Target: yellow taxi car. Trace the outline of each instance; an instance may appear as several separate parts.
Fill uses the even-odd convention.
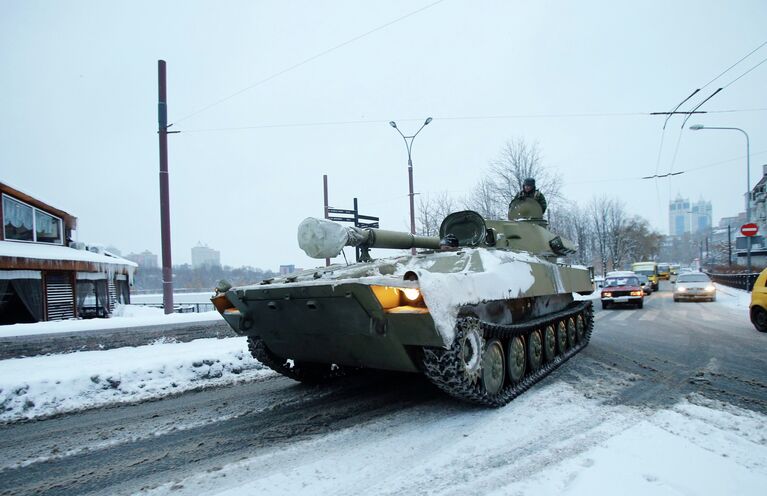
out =
[[[753,286],[751,297],[751,302],[749,306],[750,312],[750,319],[756,329],[761,332],[767,332],[767,268],[760,273]]]

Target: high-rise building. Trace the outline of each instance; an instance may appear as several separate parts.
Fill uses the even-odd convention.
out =
[[[192,261],[192,267],[196,268],[220,266],[220,252],[198,242],[197,246],[196,246],[191,249]]]
[[[294,264],[287,264],[285,265],[280,265],[279,270],[279,274],[282,275],[288,275],[296,271],[296,268]]]
[[[712,226],[712,207],[710,201],[700,200],[696,202],[690,202],[689,200],[678,195],[676,199],[670,202],[669,207],[669,235],[674,236],[681,236],[684,234],[692,234],[697,232],[710,230]]]
[[[158,268],[158,256],[154,254],[147,250],[140,253],[132,253],[125,256],[125,258],[138,264],[140,268]]]

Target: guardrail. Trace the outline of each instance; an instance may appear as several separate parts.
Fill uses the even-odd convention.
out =
[[[710,273],[706,273],[714,282],[735,288],[751,292],[759,273],[746,273],[732,274]]]
[[[181,304],[174,304],[174,313],[198,313],[212,311],[215,309],[212,303],[183,303]],[[163,303],[132,303],[132,305],[156,308],[163,308]]]

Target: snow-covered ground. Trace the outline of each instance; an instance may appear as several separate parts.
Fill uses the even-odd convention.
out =
[[[149,494],[361,494],[412,494],[583,495],[616,493],[631,495],[660,494],[678,495],[761,494],[767,485],[767,416],[692,395],[670,409],[656,410],[607,404],[602,393],[618,387],[622,379],[613,384],[599,384],[599,390],[580,388],[561,381],[534,388],[501,410],[456,407],[438,408],[428,403],[321,437],[300,441],[276,451],[268,450],[242,461],[155,488]],[[83,409],[113,403],[140,401],[201,387],[252,380],[272,374],[249,356],[244,338],[202,339],[189,343],[159,343],[147,346],[0,361],[0,420],[8,421]]]
[[[717,302],[721,303],[721,304],[733,309],[743,310],[747,316],[751,295],[752,294],[746,291],[726,286],[721,284],[715,283],[715,287],[717,288]]]
[[[75,411],[115,403],[126,403],[162,397],[200,387],[222,385],[251,380],[272,373],[253,358],[248,351],[246,339],[241,338],[202,339],[186,343],[158,343],[146,346],[4,360],[0,361],[0,420],[5,422]]]
[[[150,494],[360,494],[453,494],[536,495],[647,494],[676,495],[763,494],[767,483],[767,416],[695,395],[687,397],[671,408],[659,410],[611,404],[593,388],[620,388],[620,376],[611,383],[574,386],[559,380],[535,387],[502,409],[466,408],[458,404],[446,408],[427,403],[326,435],[296,442],[277,450],[264,450],[247,459],[151,489]],[[188,343],[159,342],[148,346],[15,359],[0,361],[0,422],[13,422],[111,404],[149,400],[198,388],[255,380],[273,374],[250,356],[244,338],[201,339]],[[95,321],[99,326],[124,321],[126,326],[205,316],[200,314],[163,315],[160,310],[126,307],[121,318],[33,324],[27,328],[41,332],[66,332]],[[740,313],[747,311],[750,294],[718,285],[718,304]]]
[[[638,495],[761,495],[767,485],[767,417],[693,396],[670,409],[655,411],[608,405],[561,381],[548,386],[535,388],[500,410],[444,409],[426,405],[315,439],[299,442],[276,451],[268,451],[215,470],[174,481],[146,493],[154,495],[213,494],[219,495],[260,494],[326,495],[477,494],[510,495],[584,495],[605,494]]]

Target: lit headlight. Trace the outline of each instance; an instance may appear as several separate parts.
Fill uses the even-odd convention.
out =
[[[384,309],[390,309],[403,306],[426,307],[419,288],[401,288],[385,286],[377,286],[373,285],[371,288],[374,295]]]
[[[405,299],[411,302],[417,301],[421,296],[419,288],[403,288],[399,291],[401,291]]]
[[[687,288],[683,286],[678,286],[676,291],[683,292],[687,291]]]
[[[705,288],[705,291],[710,292],[714,292],[716,288],[712,285],[710,285]]]
[[[642,296],[642,291],[631,291],[630,294],[630,296]]]
[[[612,295],[612,293],[610,292],[603,292],[602,295],[602,297],[611,297]]]

